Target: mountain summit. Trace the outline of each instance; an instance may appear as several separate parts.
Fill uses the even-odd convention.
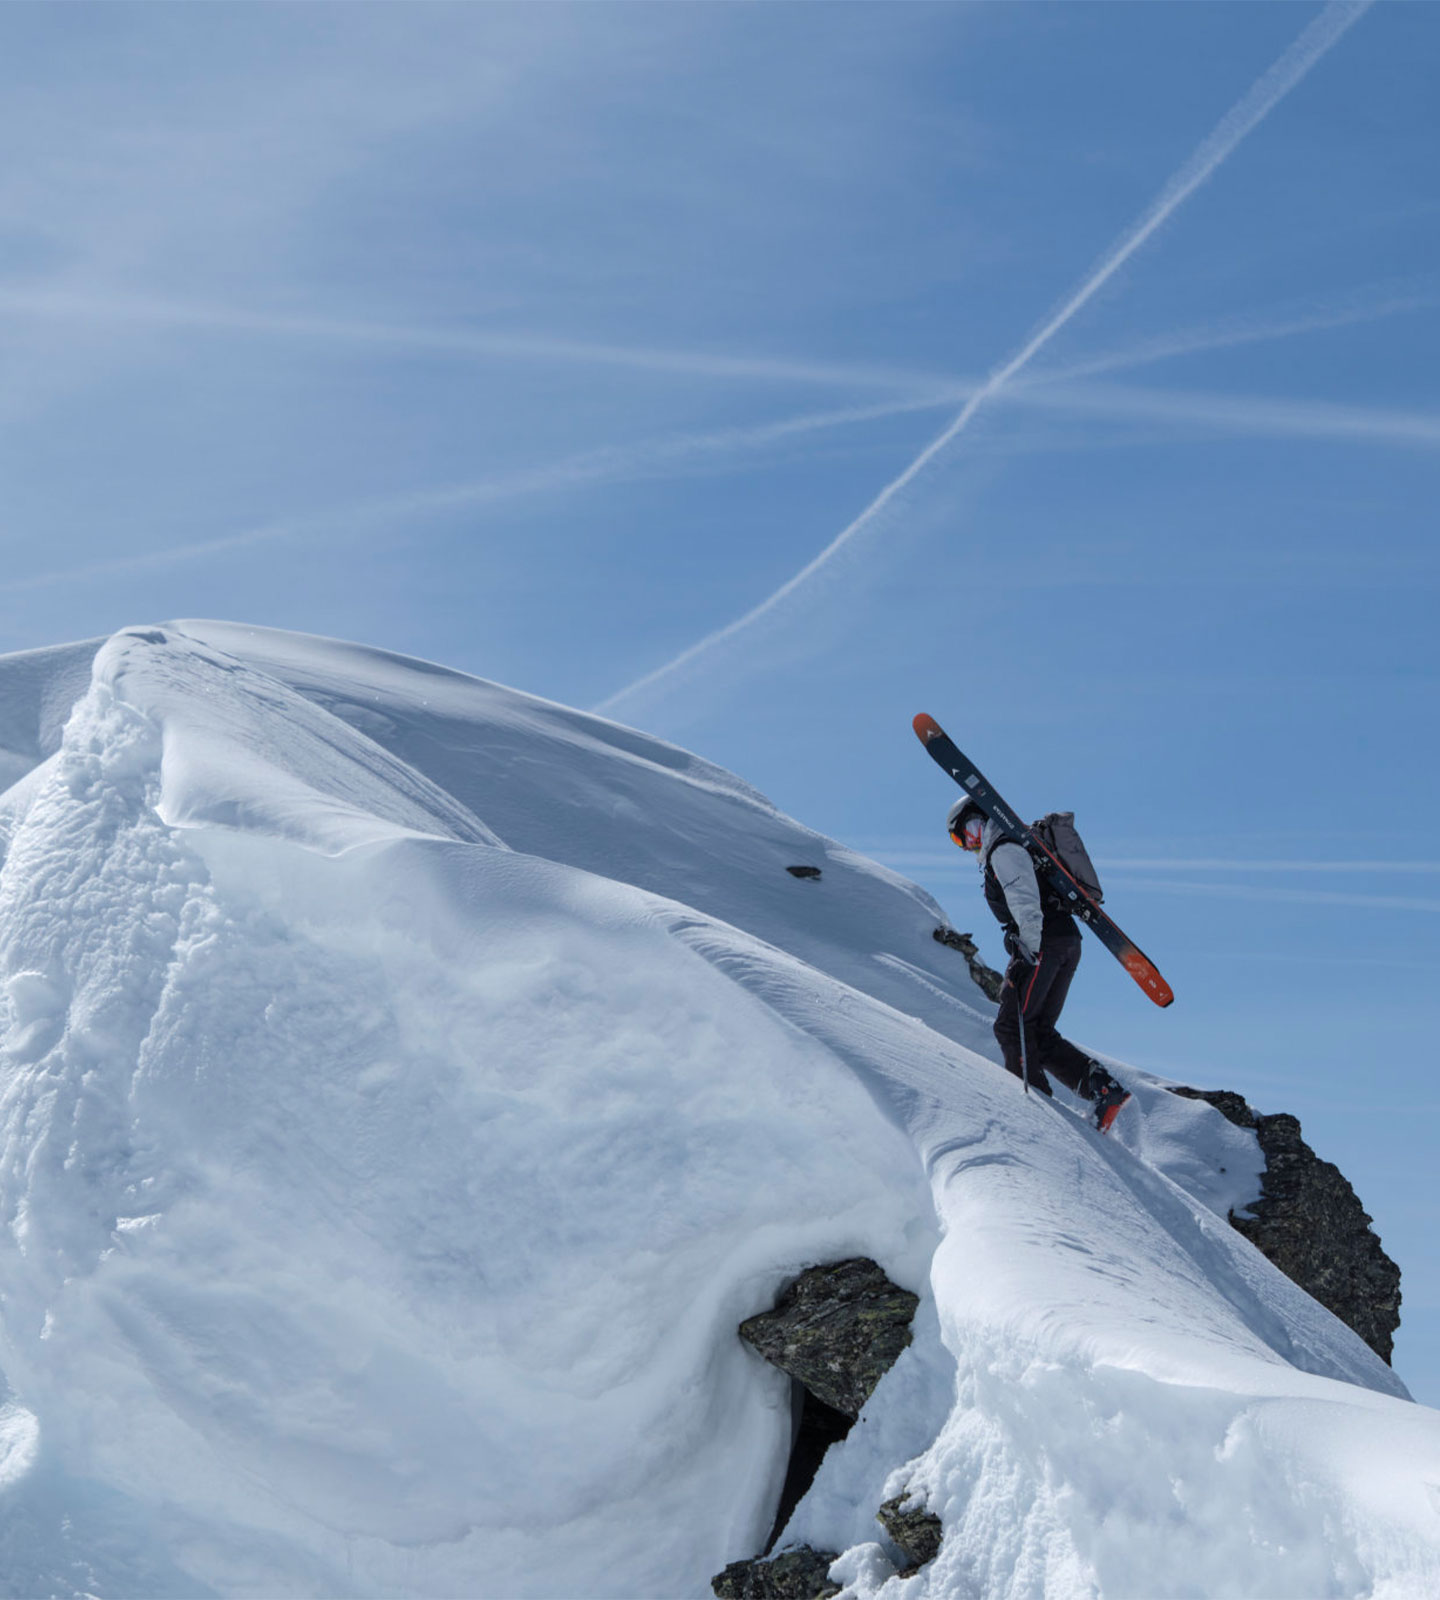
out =
[[[1440,1424],[1360,1338],[1277,1271],[1227,1220],[1261,1196],[1255,1132],[1130,1067],[1135,1100],[1106,1141],[1068,1098],[1029,1096],[995,1063],[991,1003],[934,930],[945,918],[921,889],[781,814],[741,779],[657,738],[433,665],[347,644],[231,624],[185,621],[0,659],[0,982],[0,1568],[6,1593],[128,1600],[213,1596],[703,1597],[725,1564],[760,1553],[775,1517],[793,1437],[791,1383],[736,1336],[809,1266],[865,1258],[918,1298],[912,1338],[823,1463],[778,1543],[839,1553],[829,1577],[849,1597],[1407,1596],[1440,1591]],[[901,1496],[940,1519],[939,1551],[911,1579],[875,1512]]]

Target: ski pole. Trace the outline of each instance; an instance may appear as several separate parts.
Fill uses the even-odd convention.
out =
[[[1024,1008],[1020,998],[1019,986],[1015,987],[1022,1067],[1022,1081],[1024,1091],[1027,1095],[1030,1091],[1028,1075],[1028,1054],[1026,1040]]]

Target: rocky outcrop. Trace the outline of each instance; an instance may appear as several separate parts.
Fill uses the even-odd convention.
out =
[[[808,1268],[782,1292],[773,1310],[745,1320],[737,1331],[757,1352],[792,1377],[802,1409],[782,1495],[764,1555],[730,1564],[711,1583],[720,1600],[822,1600],[840,1591],[825,1575],[836,1555],[803,1546],[766,1558],[812,1481],[829,1446],[844,1438],[880,1379],[909,1344],[918,1297],[894,1284],[876,1263],[863,1257]]]
[[[906,1558],[908,1565],[901,1576],[908,1576],[935,1558],[941,1547],[943,1531],[940,1519],[920,1502],[911,1500],[907,1493],[882,1503],[877,1518],[892,1541]]]
[[[1261,1198],[1247,1209],[1248,1215],[1231,1211],[1229,1221],[1293,1281],[1353,1329],[1387,1364],[1391,1359],[1394,1333],[1400,1322],[1400,1269],[1387,1255],[1351,1185],[1333,1164],[1319,1159],[1302,1138],[1299,1120],[1288,1114],[1260,1115],[1237,1093],[1178,1088],[1172,1092],[1209,1103],[1234,1124],[1254,1130],[1266,1161]]]
[[[807,1546],[801,1546],[769,1559],[733,1562],[712,1580],[712,1589],[720,1600],[827,1600],[839,1593],[841,1586],[828,1579],[828,1568],[837,1558],[836,1553],[815,1550]]]
[[[1003,975],[988,966],[980,957],[977,944],[969,933],[961,933],[947,927],[937,927],[933,932],[933,939],[960,952],[965,958],[973,981],[992,1001],[998,1001],[1003,983]]]
[[[856,1418],[878,1382],[912,1338],[910,1328],[919,1297],[893,1284],[874,1261],[857,1258],[807,1269],[784,1292],[772,1311],[752,1317],[739,1326],[739,1335],[769,1361],[796,1379],[812,1394],[847,1417]]]

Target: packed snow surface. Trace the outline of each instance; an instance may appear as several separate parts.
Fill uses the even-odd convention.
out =
[[[1270,1267],[1225,1221],[1259,1191],[1254,1137],[1133,1068],[1118,1068],[1137,1096],[1105,1141],[1064,1097],[1028,1096],[996,1065],[990,1006],[933,931],[942,913],[919,888],[784,816],[731,773],[621,726],[433,666],[354,646],[226,624],[184,621],[0,660],[0,974],[5,996],[0,1115],[0,1591],[17,1596],[701,1597],[725,1562],[759,1552],[774,1512],[792,1435],[789,1385],[734,1335],[804,1265],[863,1253],[922,1296],[915,1339],[825,1465],[785,1537],[842,1553],[832,1573],[851,1597],[1408,1597],[1440,1592],[1440,1423],[1354,1335]],[[873,1516],[882,1499],[921,1495],[946,1527],[940,1557],[908,1579]]]

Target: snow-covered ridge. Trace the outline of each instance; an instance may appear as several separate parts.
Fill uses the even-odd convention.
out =
[[[220,623],[180,622],[0,660],[0,975],[7,996],[0,1092],[0,1563],[15,1594],[689,1596],[765,1538],[789,1447],[788,1387],[733,1335],[805,1263],[865,1254],[922,1297],[916,1336],[799,1508],[788,1536],[838,1551],[854,1595],[1416,1594],[1440,1583],[1440,1426],[1361,1341],[1269,1266],[1223,1219],[1255,1186],[1254,1137],[1130,1068],[1138,1102],[1104,1143],[1067,1106],[1026,1099],[992,1060],[991,1009],[956,954],[930,938],[941,912],[916,886],[790,820],[732,774],[632,730],[443,669],[354,646]],[[895,1579],[873,1512],[908,1484],[925,1494],[947,1530],[939,1558],[908,1583]]]

